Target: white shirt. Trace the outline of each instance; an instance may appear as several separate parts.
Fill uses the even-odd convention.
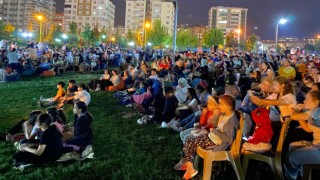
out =
[[[292,113],[292,109],[295,108],[295,107],[297,103],[296,98],[294,94],[289,93],[289,94],[286,95],[280,98],[279,100],[284,100],[286,104],[287,105],[282,106],[278,106],[282,117],[286,117],[291,115]],[[277,99],[277,94],[273,94],[271,95],[266,99]]]
[[[79,100],[83,102],[86,102],[84,103],[88,106],[91,100],[91,95],[85,90],[81,90],[83,91],[79,91],[75,92],[75,94],[74,99]]]

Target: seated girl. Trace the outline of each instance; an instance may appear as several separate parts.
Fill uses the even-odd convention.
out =
[[[110,71],[106,69],[104,72],[104,73],[99,79],[93,80],[88,84],[88,86],[90,89],[94,89],[96,91],[100,91],[101,89],[104,90],[106,86],[111,86],[113,85],[110,80],[111,76],[109,72]]]
[[[304,109],[307,111],[291,115],[291,120],[299,121],[300,125],[304,130],[308,132],[313,133],[313,142],[305,141],[294,142],[290,144],[290,151],[287,156],[284,167],[285,169],[285,174],[287,179],[298,179],[299,172],[302,172],[303,165],[308,164],[320,164],[320,108],[319,110],[320,102],[320,93],[317,91],[310,91],[306,96],[304,103]]]
[[[192,137],[194,137],[208,134],[210,128],[216,127],[217,123],[217,121],[220,115],[218,106],[219,98],[220,97],[214,96],[209,96],[208,99],[207,107],[206,107],[202,110],[199,122],[193,122],[194,128],[185,129],[185,130],[180,133],[181,140],[183,141],[183,144],[185,144],[186,140]]]
[[[196,175],[197,175],[198,171],[193,167],[193,163],[196,152],[197,146],[201,146],[202,148],[209,149],[213,151],[222,151],[227,150],[233,141],[235,137],[237,131],[240,127],[239,122],[239,117],[235,111],[235,100],[232,96],[228,95],[222,95],[219,99],[219,109],[222,114],[219,119],[216,129],[210,129],[210,133],[207,135],[189,139],[186,143],[183,148],[184,156],[179,163],[175,165],[174,170],[187,170],[183,177],[185,179],[190,179]]]
[[[29,119],[28,121],[23,119],[18,122],[15,126],[5,133],[1,135],[1,139],[5,141],[12,142],[16,141],[16,137],[20,135],[21,129],[23,132],[24,137],[28,139],[31,137],[32,133],[31,133],[34,126],[35,126],[37,118],[41,113],[41,111],[39,110],[35,110],[29,113]]]
[[[51,115],[47,114],[40,114],[37,120],[38,127],[39,126],[43,132],[43,134],[40,139],[40,143],[38,147],[36,148],[29,147],[29,145],[27,144],[23,144],[18,147],[19,151],[13,155],[13,162],[14,166],[19,166],[25,164],[33,164],[38,165],[50,162],[52,162],[58,159],[62,154],[62,138],[61,134],[57,129],[55,125],[51,125],[52,121],[52,119]]]

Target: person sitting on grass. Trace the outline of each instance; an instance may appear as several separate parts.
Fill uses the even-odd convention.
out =
[[[13,161],[13,165],[16,167],[27,164],[32,164],[39,165],[55,161],[62,155],[63,146],[62,145],[62,136],[55,125],[51,125],[52,121],[51,115],[45,113],[38,116],[37,123],[40,128],[44,132],[40,139],[40,143],[38,147],[33,147],[28,144],[23,144],[18,147],[18,152],[14,154],[12,159]]]
[[[65,142],[66,144],[70,145],[74,145],[78,146],[82,149],[84,149],[81,156],[83,157],[91,153],[92,149],[92,145],[91,147],[93,135],[92,128],[92,123],[93,119],[92,115],[88,112],[87,111],[87,106],[84,102],[80,101],[74,104],[73,113],[75,114],[74,129],[74,137],[71,139]]]
[[[39,105],[41,108],[45,106],[50,106],[56,103],[59,103],[63,98],[66,94],[66,92],[64,88],[65,84],[64,82],[58,82],[57,84],[57,88],[58,90],[55,97],[47,98],[48,99],[43,98],[43,96],[40,97]]]
[[[63,97],[61,101],[58,105],[59,108],[62,108],[63,107],[65,103],[73,103],[73,102],[67,99],[74,96],[76,91],[78,90],[78,85],[77,87],[76,82],[75,80],[71,80],[68,82],[67,93],[64,97]]]
[[[85,84],[80,84],[78,87],[78,92],[77,90],[74,94],[74,96],[66,97],[65,100],[61,101],[63,102],[59,104],[59,108],[63,108],[65,104],[65,102],[71,101],[74,102],[82,101],[86,103],[87,107],[88,106],[91,100],[91,95],[89,93],[87,88]]]
[[[239,117],[235,111],[235,100],[232,96],[228,95],[222,95],[219,99],[219,109],[222,114],[219,119],[216,129],[210,129],[210,133],[205,136],[201,136],[194,138],[188,139],[185,144],[183,148],[184,156],[179,163],[175,165],[174,170],[181,170],[186,171],[183,177],[185,179],[190,179],[195,176],[198,172],[193,166],[194,157],[196,153],[197,146],[201,146],[202,148],[209,149],[213,151],[223,151],[229,148],[235,137],[237,131],[240,127],[239,122]]]
[[[13,127],[8,131],[7,132],[0,135],[2,141],[14,142],[15,141],[17,136],[21,135],[20,133],[22,129],[24,137],[28,139],[30,138],[32,134],[32,130],[36,123],[37,118],[41,113],[41,111],[39,110],[35,110],[29,113],[29,120],[22,119]]]

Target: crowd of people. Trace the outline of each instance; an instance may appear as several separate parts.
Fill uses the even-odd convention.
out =
[[[179,51],[173,58],[172,53],[166,55],[161,51],[136,49],[124,50],[109,48],[102,43],[100,47],[92,48],[73,49],[62,48],[61,53],[46,47],[36,48],[36,52],[41,49],[41,53],[36,53],[36,59],[32,59],[27,49],[17,50],[13,45],[6,57],[6,52],[2,52],[2,63],[11,68],[17,73],[21,74],[30,67],[37,73],[49,70],[60,60],[69,65],[73,63],[74,57],[78,57],[81,64],[91,70],[104,69],[104,74],[98,79],[94,79],[86,84],[82,84],[77,87],[74,80],[69,81],[67,92],[64,90],[65,82],[57,83],[58,93],[52,98],[40,98],[39,105],[42,107],[55,105],[57,113],[36,111],[31,112],[29,121],[22,120],[12,129],[5,134],[7,140],[17,139],[15,135],[23,129],[23,138],[19,140],[19,151],[12,158],[17,162],[27,162],[35,164],[55,160],[67,149],[71,149],[77,152],[86,152],[86,147],[92,143],[92,132],[91,125],[93,117],[86,111],[91,99],[89,91],[115,91],[114,97],[122,104],[129,108],[133,107],[143,116],[136,122],[141,125],[153,122],[164,128],[169,128],[181,134],[183,156],[173,169],[185,171],[184,179],[189,179],[195,176],[198,172],[193,165],[197,146],[214,151],[228,150],[240,128],[239,119],[243,116],[244,124],[242,132],[244,142],[242,146],[244,150],[262,153],[271,151],[275,148],[281,125],[288,118],[292,120],[286,140],[284,170],[287,179],[295,179],[300,175],[304,164],[320,164],[320,119],[319,115],[320,95],[320,76],[319,72],[320,60],[318,55],[311,56],[297,51],[292,53],[286,51],[280,55],[274,52],[255,53],[250,51],[245,52],[235,49],[227,52],[215,49],[210,52]],[[62,127],[66,127],[62,108],[69,103],[73,103],[75,118],[74,129],[72,138],[66,138]],[[267,118],[259,119],[257,115],[257,109]],[[17,53],[17,61],[12,61],[11,53]],[[36,150],[34,142],[28,142],[38,136]],[[50,68],[43,68],[46,62]],[[65,141],[60,141],[62,133]]]

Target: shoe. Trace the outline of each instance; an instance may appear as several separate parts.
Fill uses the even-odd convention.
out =
[[[168,128],[168,124],[167,123],[163,121],[161,124],[161,128]]]
[[[90,145],[86,146],[86,147],[81,154],[81,158],[84,158],[89,155],[89,154],[93,152],[92,145]]]
[[[178,132],[180,132],[184,129],[181,127],[174,126],[170,128],[172,128],[172,129]]]
[[[94,90],[97,92],[101,90],[101,89],[102,88],[98,87]]]
[[[129,104],[124,107],[131,108],[133,107],[133,104]]]
[[[184,162],[182,161],[181,161],[174,166],[174,170],[179,171],[186,171],[187,169],[187,168]]]
[[[188,174],[187,172],[184,174],[183,179],[186,179],[187,180],[192,178],[198,174],[198,173],[197,169],[193,174]]]

